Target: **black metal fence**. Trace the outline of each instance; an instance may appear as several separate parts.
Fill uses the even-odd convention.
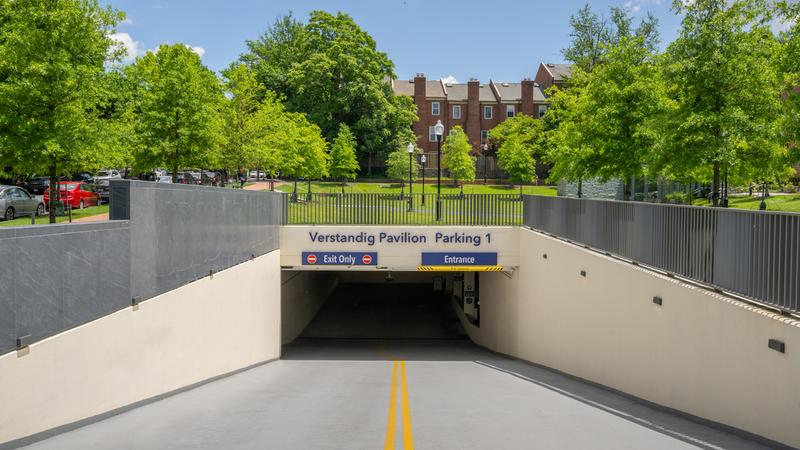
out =
[[[605,251],[777,307],[785,311],[800,312],[800,214],[723,209],[700,207],[568,198],[530,196],[524,196],[524,224],[532,228]]]
[[[448,194],[440,196],[440,220],[437,220],[437,194],[390,194],[362,193],[346,194],[314,193],[310,195],[300,193],[295,200],[290,194],[286,196],[284,223],[292,224],[347,225],[427,225],[431,224],[458,225],[520,225],[522,221],[522,197],[518,194]]]

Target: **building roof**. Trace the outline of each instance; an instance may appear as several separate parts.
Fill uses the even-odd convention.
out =
[[[479,102],[503,102],[518,103],[522,101],[522,83],[497,82],[491,81],[488,83],[479,85]],[[445,98],[451,102],[466,102],[468,98],[468,83],[442,83],[438,81],[426,81],[426,98]],[[392,86],[396,95],[414,95],[414,80],[392,80]],[[547,102],[548,98],[539,84],[534,82],[533,97],[534,103]],[[492,85],[497,92],[499,99],[495,94]]]
[[[409,80],[391,80],[391,85],[396,95],[408,95],[413,97],[414,93],[414,79]],[[438,98],[444,98],[445,94],[442,87],[442,83],[438,80],[426,80],[426,97],[431,98],[433,97]]]
[[[572,68],[572,64],[558,64],[546,63],[544,65],[553,77],[555,81],[564,81],[571,76]]]

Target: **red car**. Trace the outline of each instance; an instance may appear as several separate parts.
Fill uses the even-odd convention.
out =
[[[95,206],[99,205],[100,197],[89,184],[81,182],[59,182],[59,186],[61,201],[65,200],[74,209],[81,209],[88,206]],[[50,189],[45,190],[43,198],[45,204],[49,209]]]

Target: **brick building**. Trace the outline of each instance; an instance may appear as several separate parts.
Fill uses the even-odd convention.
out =
[[[483,155],[482,144],[487,141],[489,131],[503,121],[520,113],[539,118],[547,109],[549,102],[544,91],[553,84],[562,85],[569,73],[567,65],[542,64],[537,73],[537,80],[527,79],[514,83],[489,81],[487,84],[471,78],[467,83],[447,83],[442,80],[428,80],[424,74],[418,74],[412,80],[390,80],[396,95],[407,95],[413,98],[419,119],[412,127],[419,147],[423,149],[428,158],[428,168],[435,167],[437,146],[433,127],[440,119],[445,128],[445,137],[453,126],[459,125],[464,129],[476,155]],[[495,171],[494,157],[488,160],[478,161],[479,177],[486,171]]]

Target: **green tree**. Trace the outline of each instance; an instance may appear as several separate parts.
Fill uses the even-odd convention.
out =
[[[203,65],[198,55],[183,44],[165,45],[160,46],[156,52],[149,52],[128,68],[128,74],[136,85],[137,109],[136,127],[142,146],[136,154],[136,163],[139,168],[170,167],[173,173],[173,182],[177,181],[178,170],[187,167],[209,167],[218,164],[221,148],[224,143],[222,108],[224,104],[224,98],[219,80],[213,72]]]
[[[118,59],[122,53],[110,37],[123,14],[109,7],[101,7],[96,0],[0,0],[0,167],[12,167],[15,172],[26,174],[43,171],[50,176],[51,198],[57,198],[57,177],[59,173],[84,168],[86,161],[97,160],[98,142],[101,136],[103,89],[107,77],[106,64]],[[55,208],[50,208],[50,222],[55,223]]]
[[[233,64],[223,72],[223,87],[226,94],[225,124],[226,144],[222,151],[222,161],[225,168],[233,168],[238,174],[248,166],[259,163],[257,155],[259,148],[263,143],[262,137],[266,132],[267,126],[264,121],[270,118],[258,113],[262,106],[263,92],[252,71],[245,64]]]
[[[324,178],[328,176],[329,155],[326,151],[327,145],[318,126],[310,122],[304,114],[298,113],[285,113],[282,128],[279,132],[280,138],[280,169],[283,174],[295,178],[295,196],[297,192],[297,178],[302,177],[308,180],[310,189],[310,180]]]
[[[405,180],[409,177],[409,167],[411,170],[411,181],[417,180],[420,168],[416,156],[419,150],[415,146],[415,150],[410,158],[407,147],[401,146],[390,153],[387,159],[387,176],[391,179],[395,179],[399,181],[401,185],[401,196],[404,191]]]
[[[726,175],[736,180],[751,176],[766,177],[775,175],[775,168],[785,164],[780,162],[786,150],[778,138],[781,110],[781,87],[774,61],[778,47],[768,22],[770,12],[765,2],[758,0],[697,0],[691,3],[675,0],[672,7],[684,16],[678,38],[668,47],[664,60],[664,77],[675,106],[653,121],[656,143],[651,165],[654,172],[669,178],[688,176],[700,182],[712,182],[712,199],[714,206],[719,206],[721,178]]]
[[[578,184],[578,196],[582,197],[582,181],[590,177],[588,159],[589,148],[585,143],[585,128],[583,122],[588,115],[586,96],[586,84],[585,80],[588,74],[579,69],[572,74],[568,84],[568,89],[560,90],[555,90],[551,98],[551,104],[543,121],[548,123],[549,128],[545,133],[546,149],[544,159],[552,165],[549,180],[553,182],[563,180],[574,182]]]
[[[460,126],[455,126],[450,131],[442,147],[442,163],[449,171],[451,178],[461,186],[461,192],[463,195],[463,183],[475,180],[475,157],[470,155],[471,147],[466,134]]]
[[[536,179],[535,168],[535,160],[533,157],[534,147],[517,138],[511,138],[504,143],[503,146],[499,148],[497,153],[500,167],[508,173],[512,183],[520,183],[520,195],[522,192],[522,183],[528,183],[532,182]]]
[[[788,25],[788,29],[782,33],[781,38],[783,45],[779,65],[782,75],[782,88],[784,92],[784,111],[782,123],[783,139],[787,146],[788,160],[795,163],[800,161],[800,114],[800,2],[780,2],[780,17],[783,22]]]
[[[571,93],[555,93],[562,96],[579,95],[572,115],[568,116],[572,123],[561,123],[572,133],[580,133],[575,136],[556,134],[574,146],[576,137],[580,138],[580,163],[586,167],[581,168],[580,176],[604,179],[618,178],[629,180],[643,175],[653,146],[653,139],[647,126],[650,118],[660,113],[667,101],[664,86],[654,57],[642,37],[623,37],[619,42],[606,49],[603,62],[577,80],[585,83],[584,89]],[[574,149],[569,149],[565,157],[575,158]]]
[[[356,156],[356,142],[355,137],[345,124],[340,124],[339,132],[331,147],[330,156],[331,163],[330,166],[330,175],[335,179],[342,179],[342,191],[344,194],[344,187],[347,179],[355,179],[359,166]]]
[[[247,42],[250,52],[241,58],[253,67],[264,86],[285,96],[287,107],[290,111],[306,113],[311,121],[318,125],[329,140],[335,139],[341,123],[347,124],[356,137],[359,150],[369,157],[368,170],[372,170],[372,157],[388,148],[395,148],[410,138],[410,126],[417,117],[413,103],[408,96],[395,96],[387,79],[394,78],[393,65],[385,53],[379,52],[372,37],[358,26],[349,15],[341,13],[334,15],[321,11],[315,11],[310,14],[309,22],[302,27],[290,17],[281,18],[257,41]]]
[[[561,51],[566,60],[572,62],[585,71],[590,71],[605,58],[605,53],[609,47],[615,45],[624,38],[635,37],[640,37],[643,43],[651,52],[655,52],[660,41],[660,37],[657,28],[658,20],[648,12],[647,16],[641,20],[637,27],[633,29],[633,20],[627,9],[616,7],[610,8],[610,18],[601,17],[591,9],[587,2],[579,11],[570,17],[571,39],[570,45]]]

